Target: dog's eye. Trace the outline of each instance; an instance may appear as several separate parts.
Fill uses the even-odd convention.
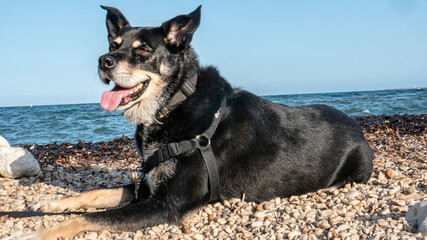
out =
[[[143,48],[139,49],[139,51],[141,54],[145,54],[149,52],[147,49]]]

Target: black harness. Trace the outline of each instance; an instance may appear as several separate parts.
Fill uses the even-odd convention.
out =
[[[195,87],[197,83],[197,79],[198,75],[196,74],[189,80],[185,80],[178,92],[174,94],[167,104],[167,106],[162,106],[162,108],[156,113],[155,120],[158,124],[162,124],[161,120],[166,116],[168,115],[170,109],[175,105],[183,101],[188,97],[194,93],[196,89]]]
[[[215,114],[212,123],[206,131],[196,136],[192,139],[169,143],[162,146],[150,156],[147,160],[142,162],[142,166],[137,169],[143,174],[140,178],[137,172],[132,173],[135,181],[135,201],[137,198],[140,181],[145,178],[146,174],[161,164],[169,159],[184,153],[190,152],[198,149],[203,159],[208,172],[209,182],[210,202],[216,201],[220,199],[219,192],[220,188],[219,181],[217,162],[211,146],[211,139],[215,132],[221,120],[227,109],[226,104],[226,100],[225,97],[222,101],[221,105]],[[172,98],[173,104],[169,103],[167,107],[163,107],[161,111],[158,112],[157,116],[161,118],[165,117],[170,107],[178,102],[175,101],[182,101],[191,94],[195,92],[195,87],[188,79],[183,85],[180,90],[182,94],[180,95],[185,95],[185,98],[174,96]]]

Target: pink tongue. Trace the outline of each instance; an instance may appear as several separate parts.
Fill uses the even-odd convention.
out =
[[[104,92],[101,101],[101,107],[107,111],[111,111],[117,108],[120,104],[122,100],[122,98],[127,96],[132,90],[132,88],[128,89],[126,89],[116,86],[110,91],[108,91]]]

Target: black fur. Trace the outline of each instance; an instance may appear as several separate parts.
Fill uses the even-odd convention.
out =
[[[239,198],[245,193],[246,200],[259,202],[278,197],[287,197],[306,193],[333,186],[342,186],[349,182],[365,182],[371,177],[373,153],[358,124],[343,113],[331,107],[320,105],[293,107],[274,103],[243,90],[233,89],[214,67],[206,67],[200,68],[195,54],[189,44],[200,22],[200,7],[188,15],[181,15],[163,24],[157,28],[131,28],[125,18],[116,8],[103,7],[108,10],[107,23],[112,51],[100,58],[100,71],[105,72],[105,80],[115,81],[102,66],[105,57],[112,56],[116,62],[125,61],[133,67],[160,74],[160,65],[167,66],[167,73],[162,73],[161,77],[167,84],[162,96],[165,105],[186,79],[197,73],[196,92],[184,101],[174,106],[166,117],[161,120],[162,124],[154,122],[138,124],[136,135],[137,147],[145,159],[162,144],[194,138],[208,128],[224,97],[226,97],[228,110],[212,139],[212,147],[217,159],[220,181],[220,195],[222,199]],[[160,166],[153,170],[159,175],[157,185],[150,189],[148,180],[142,183],[139,192],[139,202],[117,209],[85,215],[86,220],[105,223],[118,230],[132,230],[163,223],[178,223],[184,214],[206,204],[209,198],[207,170],[199,152],[194,151],[179,156],[172,160],[175,167],[173,173],[168,175]],[[151,50],[149,55],[140,55],[128,44],[138,39]],[[118,35],[126,41],[118,47],[113,41]],[[171,36],[170,29],[178,29]]]

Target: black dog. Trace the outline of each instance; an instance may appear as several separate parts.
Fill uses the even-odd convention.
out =
[[[179,222],[185,213],[198,208],[211,201],[240,197],[245,194],[246,200],[259,202],[275,198],[301,194],[332,186],[342,186],[349,182],[365,182],[371,177],[373,154],[358,124],[340,111],[324,105],[315,105],[297,108],[274,103],[245,91],[233,88],[220,75],[214,67],[199,67],[196,55],[190,45],[193,35],[200,23],[200,7],[188,15],[180,15],[164,23],[159,27],[132,28],[120,11],[110,7],[102,7],[107,10],[107,23],[110,52],[99,58],[99,75],[106,84],[113,82],[115,86],[112,91],[104,93],[101,104],[105,110],[123,109],[127,119],[138,125],[135,137],[138,150],[144,160],[143,172],[147,174],[136,191],[134,185],[113,189],[97,190],[61,200],[38,203],[32,206],[33,210],[52,211],[94,207],[98,208],[113,207],[129,202],[126,206],[100,212],[87,214],[25,237],[30,238],[53,239],[60,236],[69,238],[82,231],[97,231],[103,229],[114,231],[133,231],[158,224]]]

